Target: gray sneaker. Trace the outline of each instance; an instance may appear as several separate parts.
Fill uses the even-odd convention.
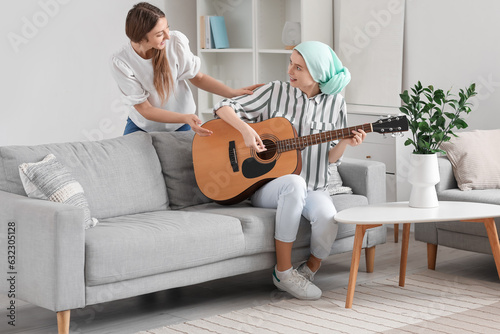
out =
[[[292,270],[291,274],[289,274],[287,278],[281,280],[276,276],[276,267],[273,272],[273,282],[276,287],[281,290],[289,293],[293,296],[298,299],[309,300],[315,300],[320,298],[323,292],[315,285],[303,276],[298,273],[296,269]]]
[[[305,277],[307,279],[312,282],[314,279],[315,273],[317,272],[312,272],[308,266],[307,265],[307,261],[303,262],[297,267],[297,269],[298,273]]]

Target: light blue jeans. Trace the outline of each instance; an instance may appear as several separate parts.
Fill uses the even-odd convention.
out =
[[[323,259],[329,255],[338,231],[338,225],[333,218],[337,212],[328,191],[324,190],[308,191],[305,180],[301,176],[292,174],[280,177],[269,182],[255,192],[251,198],[253,205],[257,207],[270,208],[276,208],[275,239],[284,242],[294,242],[296,238],[302,214],[311,224],[311,252],[316,258]]]

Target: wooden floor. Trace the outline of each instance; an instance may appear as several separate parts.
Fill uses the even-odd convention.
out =
[[[286,294],[278,292],[272,284],[271,269],[258,272],[187,287],[170,290],[87,307],[79,310],[73,310],[71,314],[71,333],[106,333],[127,334],[232,311],[238,309],[264,304],[283,298],[288,298]],[[498,281],[493,256],[462,251],[444,247],[439,247],[436,270],[465,277],[494,282]],[[6,296],[0,296],[0,333],[40,334],[57,332],[55,313],[17,300],[16,324],[15,328],[7,324],[6,310],[9,300]],[[364,258],[362,258],[357,283],[397,276],[399,271],[400,243],[394,243],[393,230],[388,228],[388,239],[386,244],[377,246],[375,258],[375,271],[370,274],[365,273]],[[316,276],[315,282],[323,291],[347,286],[351,259],[351,252],[333,256],[325,260],[320,271]],[[414,240],[411,235],[407,269],[407,274],[426,269],[426,244]],[[354,306],[357,299],[354,295]]]

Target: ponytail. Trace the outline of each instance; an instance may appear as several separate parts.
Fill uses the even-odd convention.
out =
[[[146,2],[142,2],[133,6],[133,7],[128,13],[125,26],[126,34],[132,42],[138,43],[147,38],[146,36],[156,25],[159,18],[165,17],[165,14],[158,8]],[[165,48],[160,49],[153,49],[153,55],[152,62],[154,74],[153,82],[156,90],[161,100],[162,104],[167,100],[173,90],[172,82],[173,82],[171,71],[167,57]]]

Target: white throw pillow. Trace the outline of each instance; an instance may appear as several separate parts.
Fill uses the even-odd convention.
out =
[[[343,194],[352,194],[352,190],[350,187],[344,186],[336,164],[330,164],[329,167],[329,171],[328,190],[330,195]]]
[[[18,166],[21,180],[28,197],[58,202],[71,205],[84,209],[84,217],[85,229],[93,227],[98,223],[97,219],[91,217],[87,199],[85,198],[83,189],[80,183],[74,179],[70,173],[56,158],[53,154],[48,154],[42,161],[34,163],[24,163]]]
[[[458,186],[461,190],[484,189],[491,189],[500,188],[500,130],[476,130],[469,132],[460,132],[448,142],[442,144],[440,148],[447,152],[447,156],[453,167],[453,170]]]

